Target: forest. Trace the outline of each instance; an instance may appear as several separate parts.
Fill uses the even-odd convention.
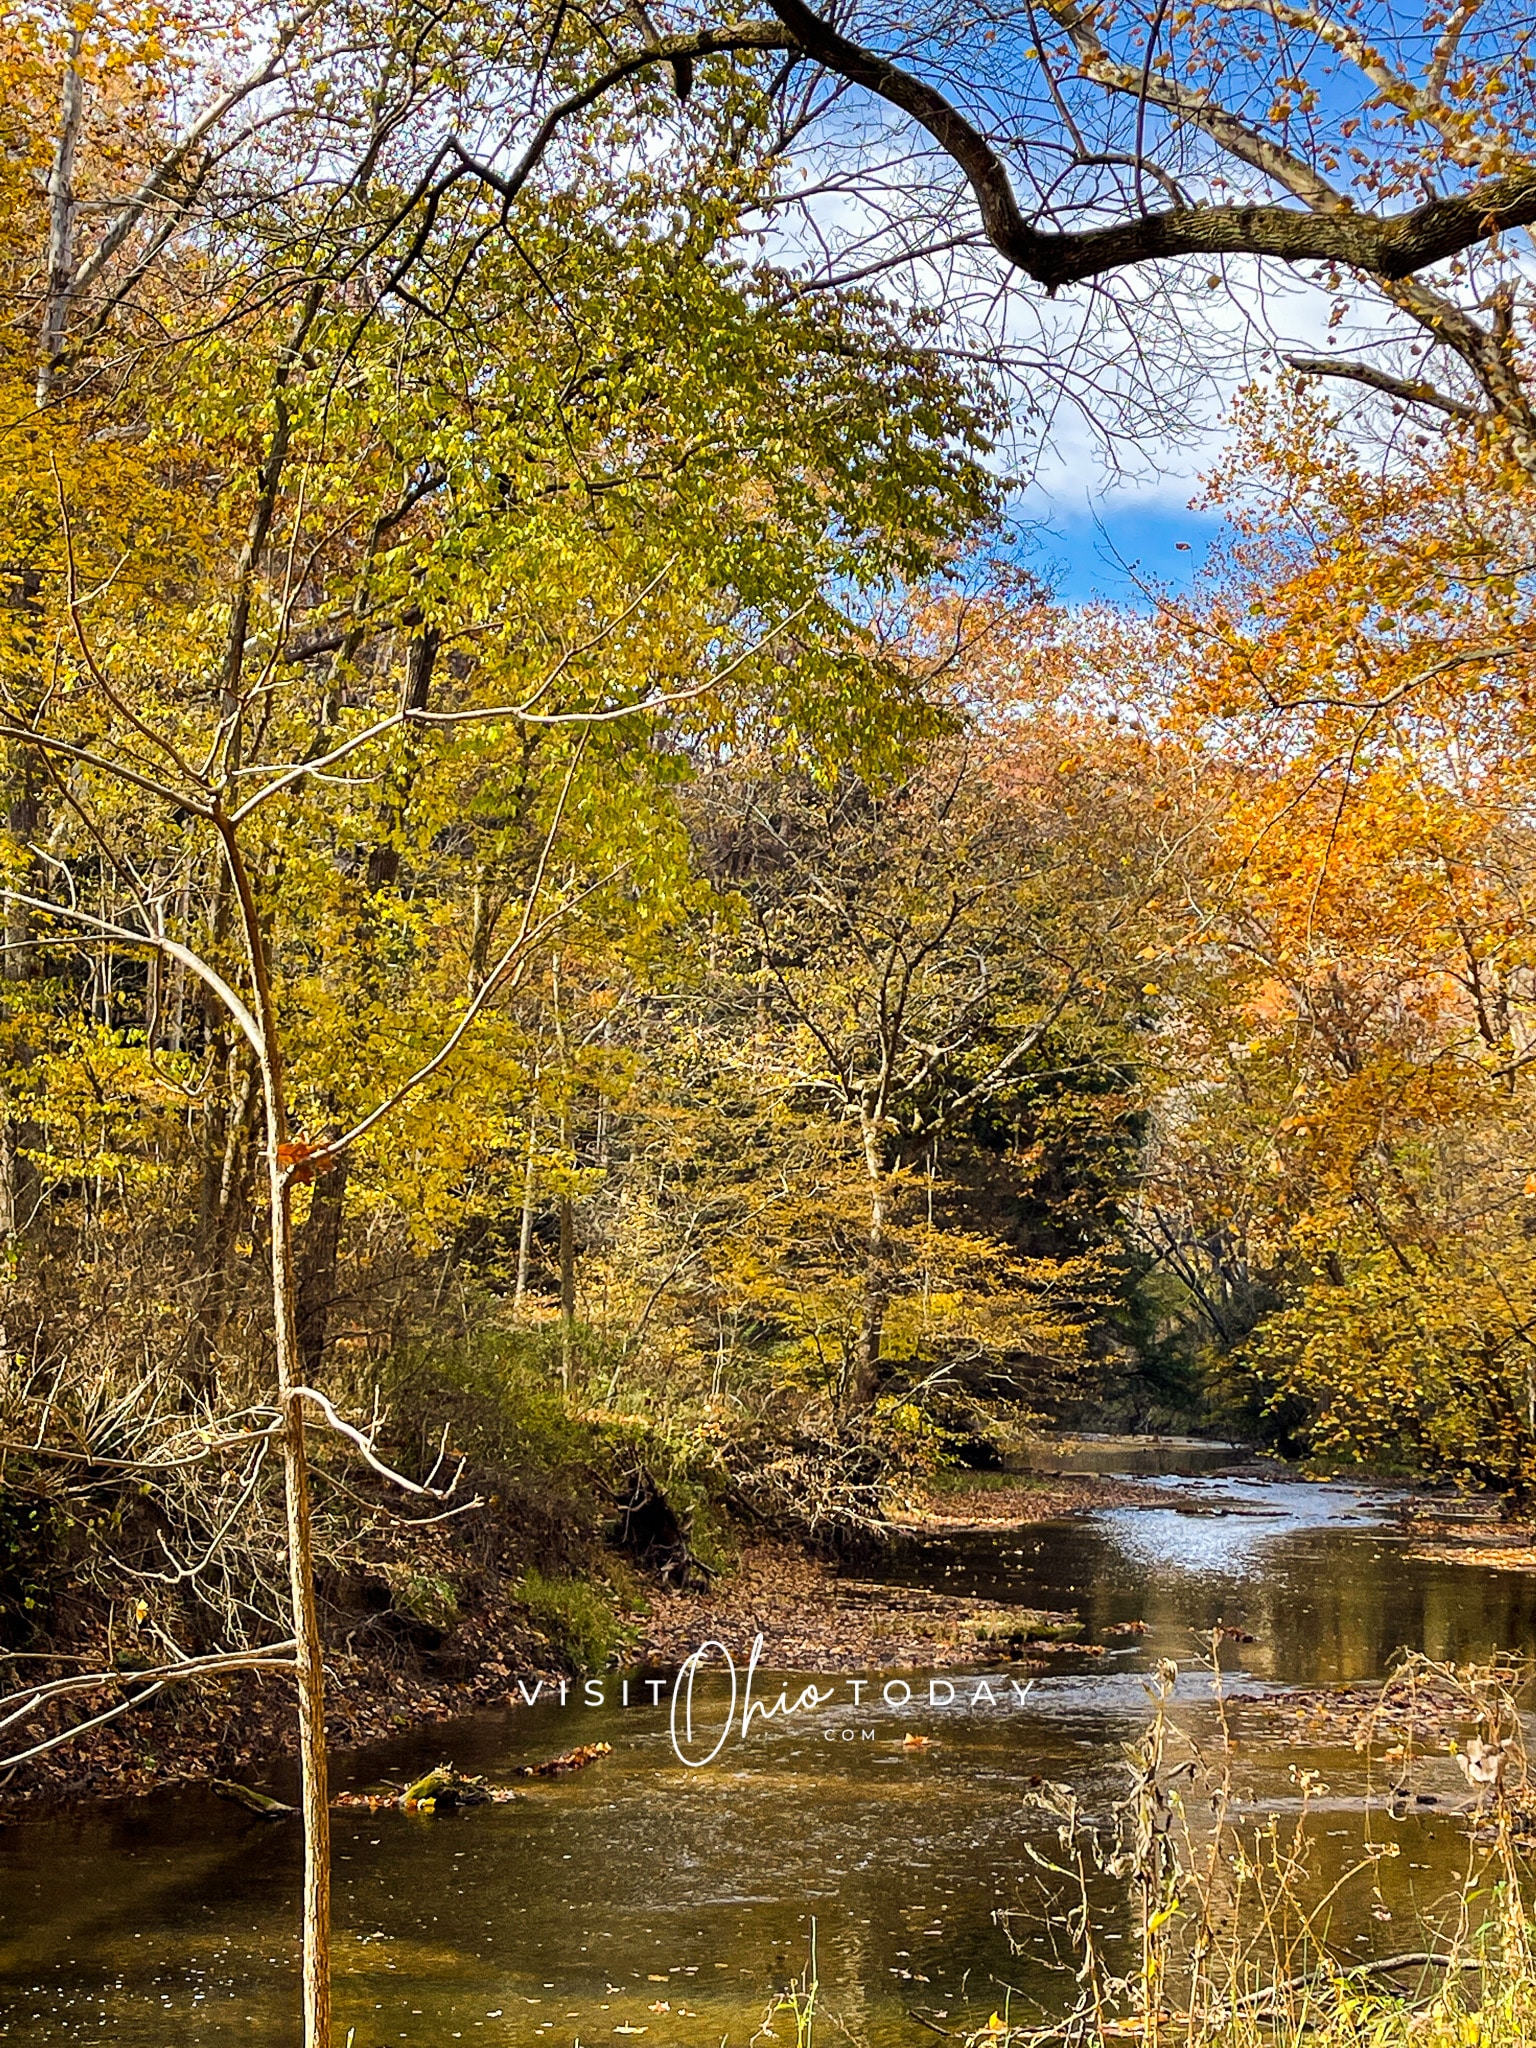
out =
[[[323,1665],[356,1690],[402,1665],[470,1683],[517,1639],[553,1669],[602,1668],[652,1585],[722,1573],[743,1527],[854,1545],[933,1474],[999,1466],[1043,1424],[1223,1435],[1301,1461],[1536,1495],[1536,1159],[1530,1144],[1536,1009],[1536,500],[1524,229],[1536,215],[1536,52],[1513,16],[1279,6],[961,8],[898,24],[787,0],[719,21],[706,8],[315,0],[295,9],[141,0],[41,9],[19,0],[0,27],[0,755],[5,923],[0,1005],[0,1630],[9,1654],[174,1674],[297,1659],[305,1766],[324,1788]],[[1018,496],[1063,421],[1113,471],[1188,439],[1210,369],[1221,433],[1198,490],[1219,534],[1189,582],[1111,604],[1060,597]],[[1259,350],[1246,282],[1272,263],[1306,295],[1315,347]],[[14,1750],[89,1768],[71,1716],[118,1713],[107,1694],[67,1691],[31,1707]]]

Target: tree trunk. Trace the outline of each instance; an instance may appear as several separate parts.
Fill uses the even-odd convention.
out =
[[[864,1296],[849,1392],[852,1405],[857,1408],[871,1407],[877,1393],[887,1295],[885,1263],[886,1202],[883,1185],[872,1194],[870,1224],[866,1245]]]
[[[199,1202],[197,1256],[202,1278],[187,1339],[184,1371],[190,1390],[206,1399],[214,1393],[214,1356],[228,1307],[230,1263],[243,1205],[251,1197],[246,1178],[252,1167],[252,1122],[258,1099],[258,1076],[254,1064],[242,1055],[243,1041],[236,1039],[223,1059],[230,1083],[222,1095],[213,1095],[202,1123],[202,1160]]]
[[[55,363],[63,348],[73,285],[76,211],[74,169],[83,113],[83,89],[80,65],[83,31],[77,22],[70,31],[61,95],[59,122],[47,187],[49,234],[35,401],[40,409],[49,403]],[[4,1104],[0,1136],[0,1228],[11,1263],[13,1290],[21,1277],[26,1239],[38,1206],[37,1175],[27,1151],[37,1142],[35,1128]],[[23,864],[18,877],[23,893],[40,894],[28,849],[36,836],[39,812],[37,761],[32,750],[11,748],[8,778],[7,828]],[[37,978],[30,911],[12,903],[5,921],[5,980],[13,984]],[[34,613],[38,587],[36,570],[10,571],[17,587],[13,601],[24,615]],[[31,1061],[25,1026],[13,1062],[23,1070]],[[26,690],[28,722],[34,717],[39,683]],[[26,634],[22,644],[29,655],[34,635]],[[0,1350],[8,1340],[0,1333]]]
[[[414,779],[414,754],[406,788],[397,801],[380,806],[379,824],[389,836],[371,848],[365,868],[365,888],[370,894],[394,887],[399,877],[400,853],[397,838],[404,814],[405,795]],[[402,697],[402,711],[426,709],[441,636],[435,627],[427,627],[409,643]]]
[[[520,1224],[518,1256],[513,1302],[513,1316],[520,1314],[524,1303],[530,1271],[536,1183],[536,1119],[530,1111],[529,1128]]]
[[[34,1121],[0,1089],[0,1230],[9,1264],[11,1291],[25,1293],[31,1283],[29,1252],[37,1229],[42,1187],[32,1152],[40,1147],[42,1135]],[[35,1019],[27,1014],[34,1001],[28,987],[41,979],[32,912],[12,901],[5,912],[3,980],[7,996],[3,1007],[12,1032],[11,1069],[23,1076],[33,1063]],[[40,775],[34,750],[10,744],[5,750],[6,824],[15,857],[10,879],[24,894],[45,895],[45,883],[33,850],[41,821]],[[15,573],[5,609],[19,614],[20,673],[13,678],[13,690],[25,705],[28,719],[36,718],[41,657],[36,628],[39,581],[35,570],[25,569]]]
[[[285,1159],[289,1131],[279,1027],[265,944],[255,898],[234,829],[222,820],[220,828],[239,905],[262,1045],[258,1049],[266,1130],[266,1159],[270,1216],[270,1273],[278,1398],[284,1421],[282,1445],[292,1626],[295,1639],[304,1863],[302,1918],[302,2048],[331,2048],[331,1866],[323,1652],[315,1585],[312,1527],[298,1328],[298,1293],[292,1234],[290,1167]]]
[[[864,1155],[870,1186],[869,1221],[865,1252],[864,1297],[849,1387],[850,1403],[857,1409],[871,1406],[878,1390],[883,1327],[888,1291],[886,1232],[888,1217],[889,1179],[883,1160],[879,1129],[866,1120],[863,1131]]]
[[[4,1170],[0,1191],[0,1220],[13,1260],[13,1284],[21,1281],[27,1236],[36,1219],[39,1189],[35,1166],[28,1153],[39,1141],[35,1123],[7,1105],[0,1141]],[[22,890],[40,894],[28,848],[36,835],[40,810],[32,754],[12,750],[7,826],[24,867],[19,878]],[[32,941],[32,915],[23,905],[10,904],[5,921],[4,979],[11,991],[7,1008],[14,1012],[26,1005],[25,986],[37,979],[37,953]],[[32,1063],[30,1020],[22,1020],[16,1038],[12,1064],[23,1073]]]
[[[303,1377],[314,1385],[322,1365],[328,1334],[329,1314],[336,1297],[336,1276],[350,1158],[344,1151],[329,1170],[319,1176],[314,1185],[309,1214],[296,1246],[298,1344]],[[326,1143],[341,1135],[334,1128],[322,1135]]]
[[[573,1203],[569,1194],[562,1194],[559,1201],[559,1256],[562,1382],[568,1388],[571,1381],[574,1357],[575,1313],[575,1256]]]
[[[76,200],[74,185],[75,162],[83,114],[83,87],[80,66],[83,32],[77,23],[70,36],[60,103],[60,119],[48,184],[49,218],[48,270],[40,337],[36,399],[39,409],[49,404],[55,372],[67,338],[70,304],[75,285],[75,246]]]
[[[304,2048],[331,2048],[331,1891],[328,1771],[325,1724],[323,1650],[315,1590],[310,1498],[302,1396],[293,1391],[299,1383],[298,1321],[288,1179],[278,1153],[286,1126],[280,1073],[270,1058],[267,1082],[269,1187],[272,1209],[271,1266],[279,1400],[284,1413],[283,1458],[291,1610],[297,1647],[297,1685],[304,1853],[302,1924],[302,2003]]]

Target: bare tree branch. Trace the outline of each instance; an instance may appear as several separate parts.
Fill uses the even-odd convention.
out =
[[[161,933],[140,932],[80,910],[11,890],[0,892],[0,901],[17,904],[83,927],[122,944],[159,951],[183,965],[217,995],[259,1058],[265,1058],[265,1040],[255,1017],[229,983],[195,953]]]
[[[297,1646],[291,1641],[254,1651],[218,1653],[134,1672],[103,1672],[84,1674],[33,1689],[28,1697],[15,1693],[0,1701],[0,1707],[22,1698],[23,1703],[0,1721],[0,1729],[26,1719],[52,1701],[74,1693],[124,1685],[143,1686],[112,1707],[13,1754],[0,1757],[0,1770],[9,1770],[91,1732],[154,1696],[167,1685],[244,1670],[290,1671],[297,1668],[290,1654]]]
[[[943,93],[887,58],[850,40],[800,0],[768,0],[805,55],[916,119],[960,168],[972,189],[990,243],[1011,265],[1051,291],[1137,265],[1191,256],[1255,255],[1293,263],[1318,261],[1346,266],[1381,280],[1401,280],[1506,231],[1536,223],[1536,166],[1524,166],[1400,213],[1376,214],[1348,204],[1309,166],[1266,142],[1255,165],[1285,183],[1304,179],[1315,191],[1308,210],[1270,203],[1188,205],[1141,213],[1100,227],[1059,233],[1043,231],[1024,216],[1003,157],[983,133]],[[1232,131],[1219,139],[1236,154],[1245,155],[1253,133],[1227,115]],[[1206,106],[1200,124],[1213,132],[1221,113]],[[1103,81],[1134,92],[1135,78]],[[1086,20],[1072,7],[1074,26]]]
[[[1407,403],[1428,406],[1464,421],[1475,421],[1484,416],[1478,408],[1441,391],[1422,380],[1401,378],[1371,365],[1359,362],[1287,353],[1284,359],[1288,367],[1305,376],[1322,378],[1331,377],[1359,383]]]

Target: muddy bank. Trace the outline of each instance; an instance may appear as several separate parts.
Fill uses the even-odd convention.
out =
[[[1412,1559],[1520,1573],[1536,1573],[1536,1528],[1527,1520],[1501,1520],[1486,1512],[1488,1503],[1479,1500],[1471,1516],[1446,1517],[1443,1503],[1422,1503],[1414,1501],[1403,1519],[1414,1544],[1407,1554]]]
[[[118,1794],[144,1794],[182,1782],[261,1774],[296,1748],[293,1684],[288,1674],[249,1672],[170,1687],[100,1730],[12,1770],[0,1789],[0,1808]],[[327,1655],[327,1732],[330,1749],[341,1752],[483,1708],[518,1704],[517,1682],[554,1678],[547,1642],[510,1609],[465,1622],[455,1634],[453,1676],[344,1652]],[[0,1665],[10,1677],[4,1691],[62,1673],[39,1663]],[[111,1703],[112,1695],[104,1692],[94,1710]],[[55,1725],[38,1718],[37,1735]]]
[[[1054,1656],[1067,1652],[1102,1656],[1102,1648],[1076,1642],[1081,1626],[1075,1614],[997,1603],[840,1576],[825,1562],[772,1542],[753,1545],[730,1580],[706,1593],[675,1595],[654,1602],[640,1647],[646,1661],[670,1669],[710,1639],[724,1643],[743,1664],[757,1635],[763,1636],[762,1664],[771,1668],[835,1670],[924,1669],[1008,1660],[1026,1669],[1046,1669]]]
[[[758,1633],[764,1637],[763,1662],[771,1667],[832,1669],[931,1668],[1006,1659],[1040,1670],[1062,1654],[1103,1655],[1102,1646],[1080,1642],[1076,1615],[866,1580],[786,1543],[761,1538],[748,1546],[732,1574],[706,1590],[655,1596],[637,1648],[648,1662],[674,1666],[711,1636],[745,1653]],[[1014,1530],[1100,1508],[1148,1505],[1148,1488],[1136,1482],[1097,1476],[1042,1479],[985,1475],[966,1484],[918,1493],[891,1526],[909,1536]]]
[[[1045,1476],[969,1474],[962,1483],[928,1488],[913,1495],[908,1511],[892,1517],[892,1526],[907,1534],[952,1534],[962,1531],[1003,1530],[1109,1507],[1146,1505],[1153,1498],[1144,1482],[1110,1475],[1061,1475]]]
[[[1418,1543],[1406,1555],[1415,1560],[1464,1565],[1501,1571],[1528,1573],[1536,1572],[1536,1548],[1527,1533],[1521,1537],[1490,1542],[1468,1542],[1457,1539]]]

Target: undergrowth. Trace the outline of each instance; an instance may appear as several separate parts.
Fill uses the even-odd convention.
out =
[[[1385,1689],[1378,1741],[1364,1739],[1369,1767],[1363,1843],[1355,1860],[1337,1875],[1320,1876],[1320,1816],[1336,1817],[1316,1773],[1298,1769],[1296,1806],[1283,1816],[1243,1794],[1214,1637],[1208,1644],[1215,1691],[1214,1729],[1190,1733],[1169,1712],[1178,1667],[1165,1661],[1152,1682],[1153,1716],[1142,1738],[1124,1749],[1130,1789],[1106,1821],[1084,1811],[1072,1786],[1049,1783],[1030,1793],[1031,1804],[1054,1824],[1054,1847],[1030,1849],[1041,1904],[998,1914],[1011,1938],[1018,1916],[1051,1927],[1074,1993],[1066,2014],[1023,2021],[1006,2008],[965,2038],[966,2048],[1092,2048],[1130,2042],[1149,2048],[1501,2048],[1527,2048],[1536,2038],[1536,1958],[1532,1938],[1532,1849],[1536,1826],[1519,1699],[1525,1675],[1508,1660],[1461,1668],[1410,1655]],[[1405,1816],[1417,1767],[1430,1755],[1454,1756],[1468,1785],[1460,1877],[1441,1907],[1419,1921],[1411,1947],[1363,1961],[1343,1954],[1338,1931],[1351,1923],[1346,1906],[1378,1899],[1382,1867],[1401,1852],[1383,1821]],[[1133,1967],[1115,1968],[1107,1936],[1134,1928]]]
[[[536,1627],[546,1635],[553,1649],[581,1674],[604,1671],[634,1638],[634,1628],[620,1618],[611,1600],[592,1584],[573,1577],[550,1577],[530,1567],[512,1588],[514,1596]]]

